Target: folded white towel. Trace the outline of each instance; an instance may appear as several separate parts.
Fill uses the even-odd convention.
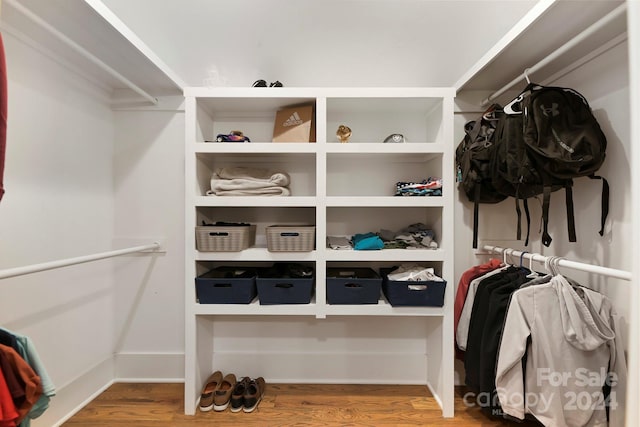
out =
[[[238,167],[229,167],[225,168],[219,168],[214,173],[212,179],[220,179],[233,180],[237,179],[268,183],[273,186],[279,186],[284,187],[290,185],[290,178],[287,173],[260,168]]]
[[[290,196],[291,194],[290,190],[286,187],[270,186],[272,187],[267,187],[255,189],[244,189],[226,190],[208,191],[207,194],[209,196]]]

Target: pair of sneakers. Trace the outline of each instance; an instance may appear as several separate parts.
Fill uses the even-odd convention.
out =
[[[199,406],[201,411],[206,412],[213,410],[218,411],[224,411],[229,405],[232,393],[237,383],[236,377],[233,373],[228,374],[223,377],[221,371],[215,371],[206,381],[202,391]]]
[[[260,377],[253,379],[244,376],[235,386],[231,395],[230,404],[230,408],[231,412],[240,412],[241,410],[247,413],[253,412],[261,401],[264,393],[266,384],[264,379]]]
[[[252,87],[267,87],[267,83],[265,80],[259,79],[261,80],[257,80],[253,83]],[[283,87],[283,85],[280,81],[276,81],[269,84],[269,87]]]

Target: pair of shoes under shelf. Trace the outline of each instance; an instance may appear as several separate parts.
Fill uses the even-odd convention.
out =
[[[263,397],[266,386],[265,380],[261,377],[253,379],[244,376],[236,385],[231,396],[230,405],[231,412],[240,412],[241,410],[247,413],[253,412],[257,407]]]
[[[228,407],[232,392],[236,385],[236,378],[234,374],[228,374],[223,377],[221,371],[215,371],[206,381],[201,394],[199,406],[202,412],[207,412],[213,409],[216,411],[223,411]]]

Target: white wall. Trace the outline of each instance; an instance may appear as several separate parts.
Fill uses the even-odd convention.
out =
[[[124,246],[130,244],[143,244],[161,237],[166,253],[141,260],[116,259],[116,329],[117,377],[174,380],[182,379],[184,375],[183,356],[184,348],[184,112],[181,99],[161,99],[159,107],[115,112],[115,157],[114,161],[115,183],[115,237]]]
[[[608,179],[611,188],[610,210],[604,237],[599,237],[601,183],[587,178],[576,179],[574,186],[574,202],[577,237],[577,243],[569,243],[567,237],[564,192],[560,191],[552,195],[550,212],[549,231],[554,240],[548,249],[541,245],[539,231],[541,211],[539,203],[532,203],[532,245],[526,250],[550,255],[564,256],[568,259],[631,271],[633,266],[631,234],[632,228],[630,169],[631,155],[627,43],[623,43],[552,84],[575,88],[587,98],[608,140],[607,158],[599,173]],[[515,241],[516,214],[513,198],[495,205],[480,205],[479,239],[509,241],[510,247],[523,248],[524,241]],[[564,269],[565,274],[609,296],[617,310],[625,319],[624,329],[625,339],[628,332],[632,283]],[[465,224],[456,230],[456,277],[460,277],[465,269],[487,258],[476,256],[471,248],[472,238],[472,204],[467,201],[464,195],[459,194],[460,200],[456,207],[456,223]],[[467,115],[456,115],[456,142],[462,139],[464,121],[476,118],[474,114]],[[509,101],[508,97],[500,100],[504,104]]]
[[[8,72],[8,131],[5,179],[6,193],[0,205],[0,269],[101,252],[111,248],[114,226],[113,172],[112,168],[114,128],[106,94],[19,40],[9,32],[3,31]],[[52,425],[52,420],[87,398],[87,394],[75,395],[76,379],[98,366],[108,367],[112,355],[114,315],[113,271],[109,260],[92,263],[0,281],[0,326],[31,337],[59,393],[37,425]],[[99,385],[105,385],[105,380],[100,378]]]

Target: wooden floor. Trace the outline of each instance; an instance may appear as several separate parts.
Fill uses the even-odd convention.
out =
[[[364,385],[268,384],[264,397],[256,411],[249,413],[213,412],[197,412],[195,416],[186,416],[183,412],[183,384],[126,384],[122,383],[113,385],[63,425],[68,427],[79,426],[86,427],[125,426],[148,427],[177,427],[203,425],[230,426],[297,426],[345,427],[349,426],[540,426],[536,423],[520,424],[488,418],[478,408],[465,405],[463,388],[456,389],[455,418],[449,419],[442,418],[440,408],[425,386]]]

